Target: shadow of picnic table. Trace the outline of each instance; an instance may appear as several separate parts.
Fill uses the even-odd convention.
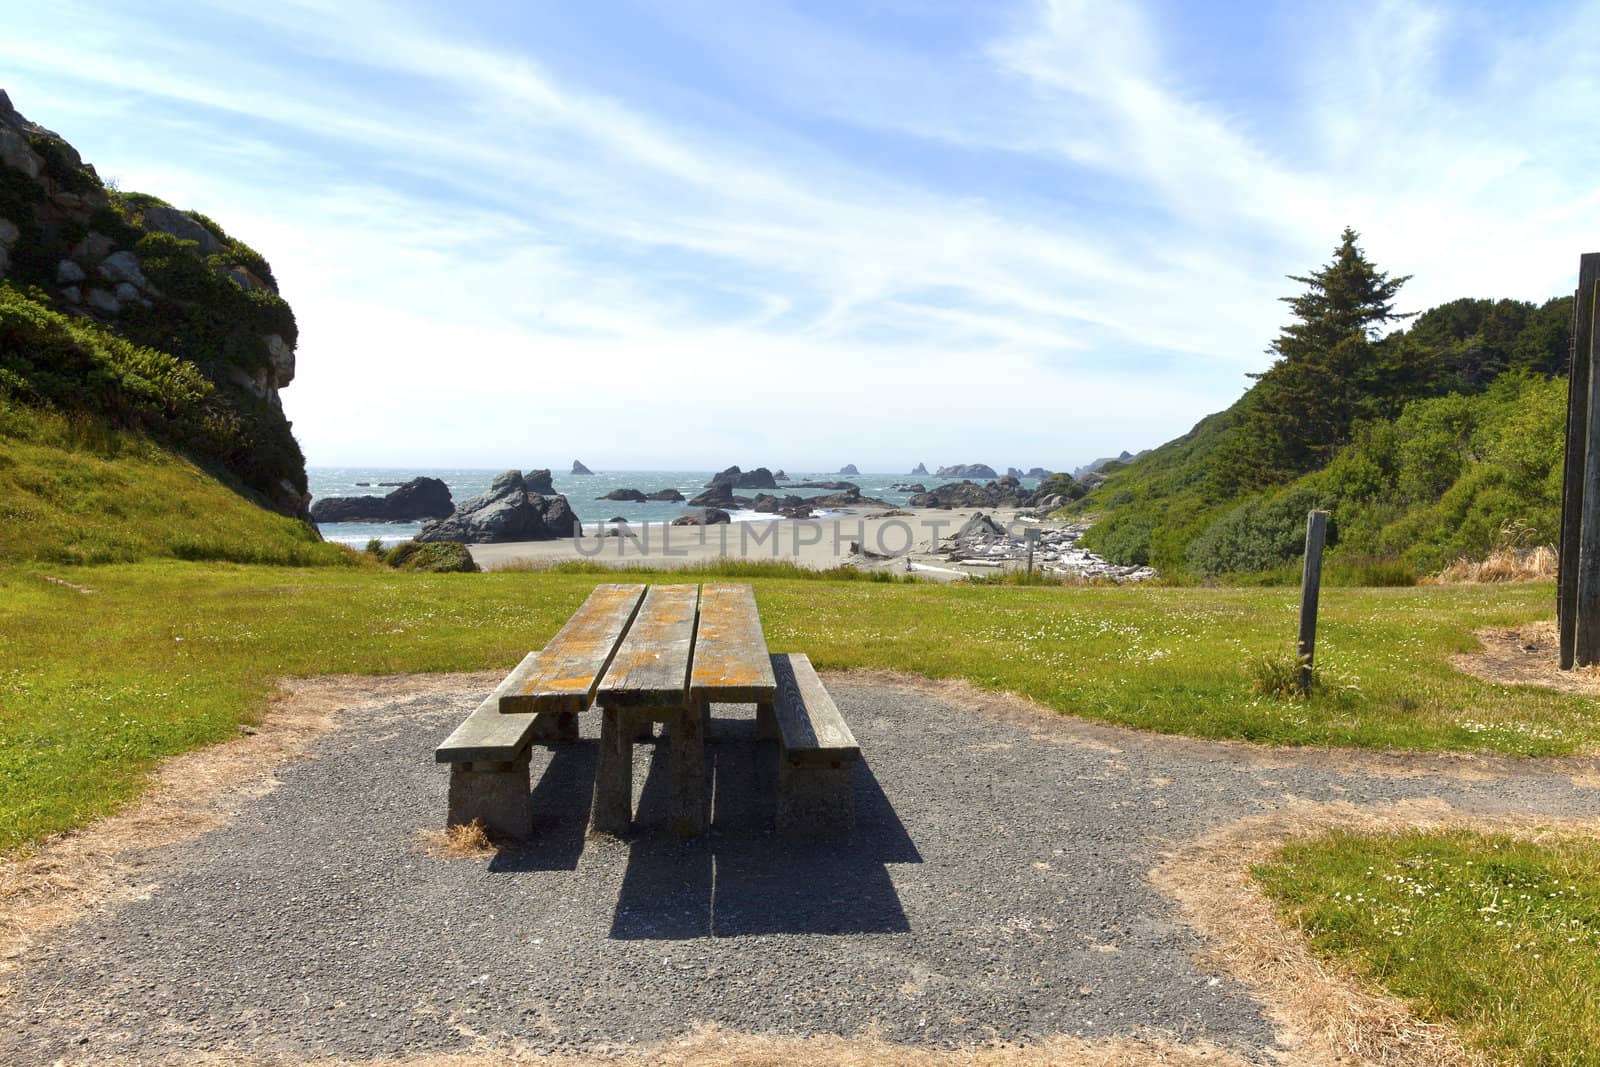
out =
[[[717,720],[706,752],[712,804],[709,834],[685,840],[671,833],[667,745],[658,742],[650,758],[629,844],[629,856],[609,935],[617,940],[678,940],[687,938],[799,934],[905,933],[911,929],[885,864],[921,862],[921,855],[864,759],[855,767],[856,826],[848,837],[808,840],[783,837],[773,831],[778,756],[775,741],[756,741],[753,721]],[[500,852],[489,868],[496,872],[574,869],[585,845],[594,773],[598,760],[597,741],[557,745],[532,797],[539,816],[538,837],[517,848]]]

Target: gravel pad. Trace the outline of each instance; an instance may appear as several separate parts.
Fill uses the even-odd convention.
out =
[[[585,716],[582,742],[533,751],[538,838],[492,858],[441,860],[422,853],[419,831],[442,824],[448,770],[432,761],[432,749],[483,697],[478,691],[432,696],[352,714],[227,827],[154,854],[148,893],[49,938],[35,950],[0,1007],[0,1063],[46,1064],[61,1056],[168,1056],[188,1050],[291,1058],[458,1050],[484,1038],[563,1052],[663,1039],[703,1021],[742,1031],[854,1034],[873,1026],[889,1040],[940,1047],[1059,1033],[1096,1037],[1154,1032],[1209,1039],[1266,1060],[1274,1040],[1261,1006],[1225,977],[1204,973],[1191,961],[1198,942],[1143,877],[1167,848],[1215,825],[1283,804],[1285,797],[1370,803],[1433,795],[1465,809],[1600,813],[1600,795],[1539,772],[1494,781],[1350,776],[1322,766],[1263,767],[1224,748],[1121,733],[1116,750],[1052,735],[1054,723],[1001,716],[888,686],[830,685],[865,754],[855,779],[858,831],[846,842],[798,845],[771,832],[776,751],[753,737],[753,708],[719,707],[708,758],[713,779],[713,826],[707,838],[684,843],[667,832],[666,744],[636,746],[637,829],[628,842],[584,836],[597,753],[597,716]]]

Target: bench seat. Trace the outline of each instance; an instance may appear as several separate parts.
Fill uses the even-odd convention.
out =
[[[435,750],[435,762],[451,764],[446,825],[453,826],[478,821],[495,837],[525,838],[532,830],[529,752],[532,743],[577,740],[578,728],[575,712],[501,713],[500,698],[520,686],[537,667],[541,652],[529,653],[496,689]]]
[[[770,658],[777,689],[773,705],[758,707],[758,733],[776,737],[779,747],[777,822],[780,833],[808,836],[848,833],[854,824],[853,772],[861,750],[835,703],[822,684],[807,656],[800,654],[776,654]]]

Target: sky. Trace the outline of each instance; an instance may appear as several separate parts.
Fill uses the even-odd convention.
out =
[[[298,376],[282,400],[311,465],[563,467],[576,457],[596,469],[717,469],[727,465],[891,471],[962,462],[1069,469],[1094,457],[1155,446],[1233,401],[1265,365],[1297,275],[1326,262],[1347,224],[1380,268],[1414,277],[1401,294],[1404,311],[1464,296],[1543,300],[1573,288],[1578,253],[1600,245],[1600,63],[1572,42],[1600,40],[1600,3],[1240,2],[1021,0],[739,0],[463,2],[316,0],[128,4],[6,1],[0,80],[19,112],[67,137],[106,179],[207,214],[267,257],[299,323]]]

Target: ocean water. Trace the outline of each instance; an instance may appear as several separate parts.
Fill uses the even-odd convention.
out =
[[[553,471],[552,482],[557,492],[565,496],[587,531],[619,516],[632,523],[669,521],[691,510],[686,504],[662,502],[637,503],[596,499],[615,489],[632,488],[647,493],[673,487],[690,499],[701,493],[716,471],[600,471],[586,477]],[[486,490],[502,469],[452,469],[349,467],[308,467],[309,488],[314,499],[332,496],[386,495],[392,487],[380,483],[400,483],[427,475],[445,482],[457,504]],[[879,473],[848,476],[833,473],[787,472],[791,477],[780,480],[780,485],[803,481],[847,481],[860,486],[863,495],[903,506],[913,494],[889,488],[897,484],[922,484],[930,488],[953,479]],[[408,539],[420,530],[421,523],[322,523],[322,535],[329,540],[360,546],[375,538],[391,545]],[[832,490],[782,488],[765,492],[811,497],[830,494]],[[748,511],[729,512],[733,521],[766,521],[774,516]],[[738,489],[735,494],[750,497],[764,490]],[[1023,479],[1023,485],[1034,486],[1037,480]]]

